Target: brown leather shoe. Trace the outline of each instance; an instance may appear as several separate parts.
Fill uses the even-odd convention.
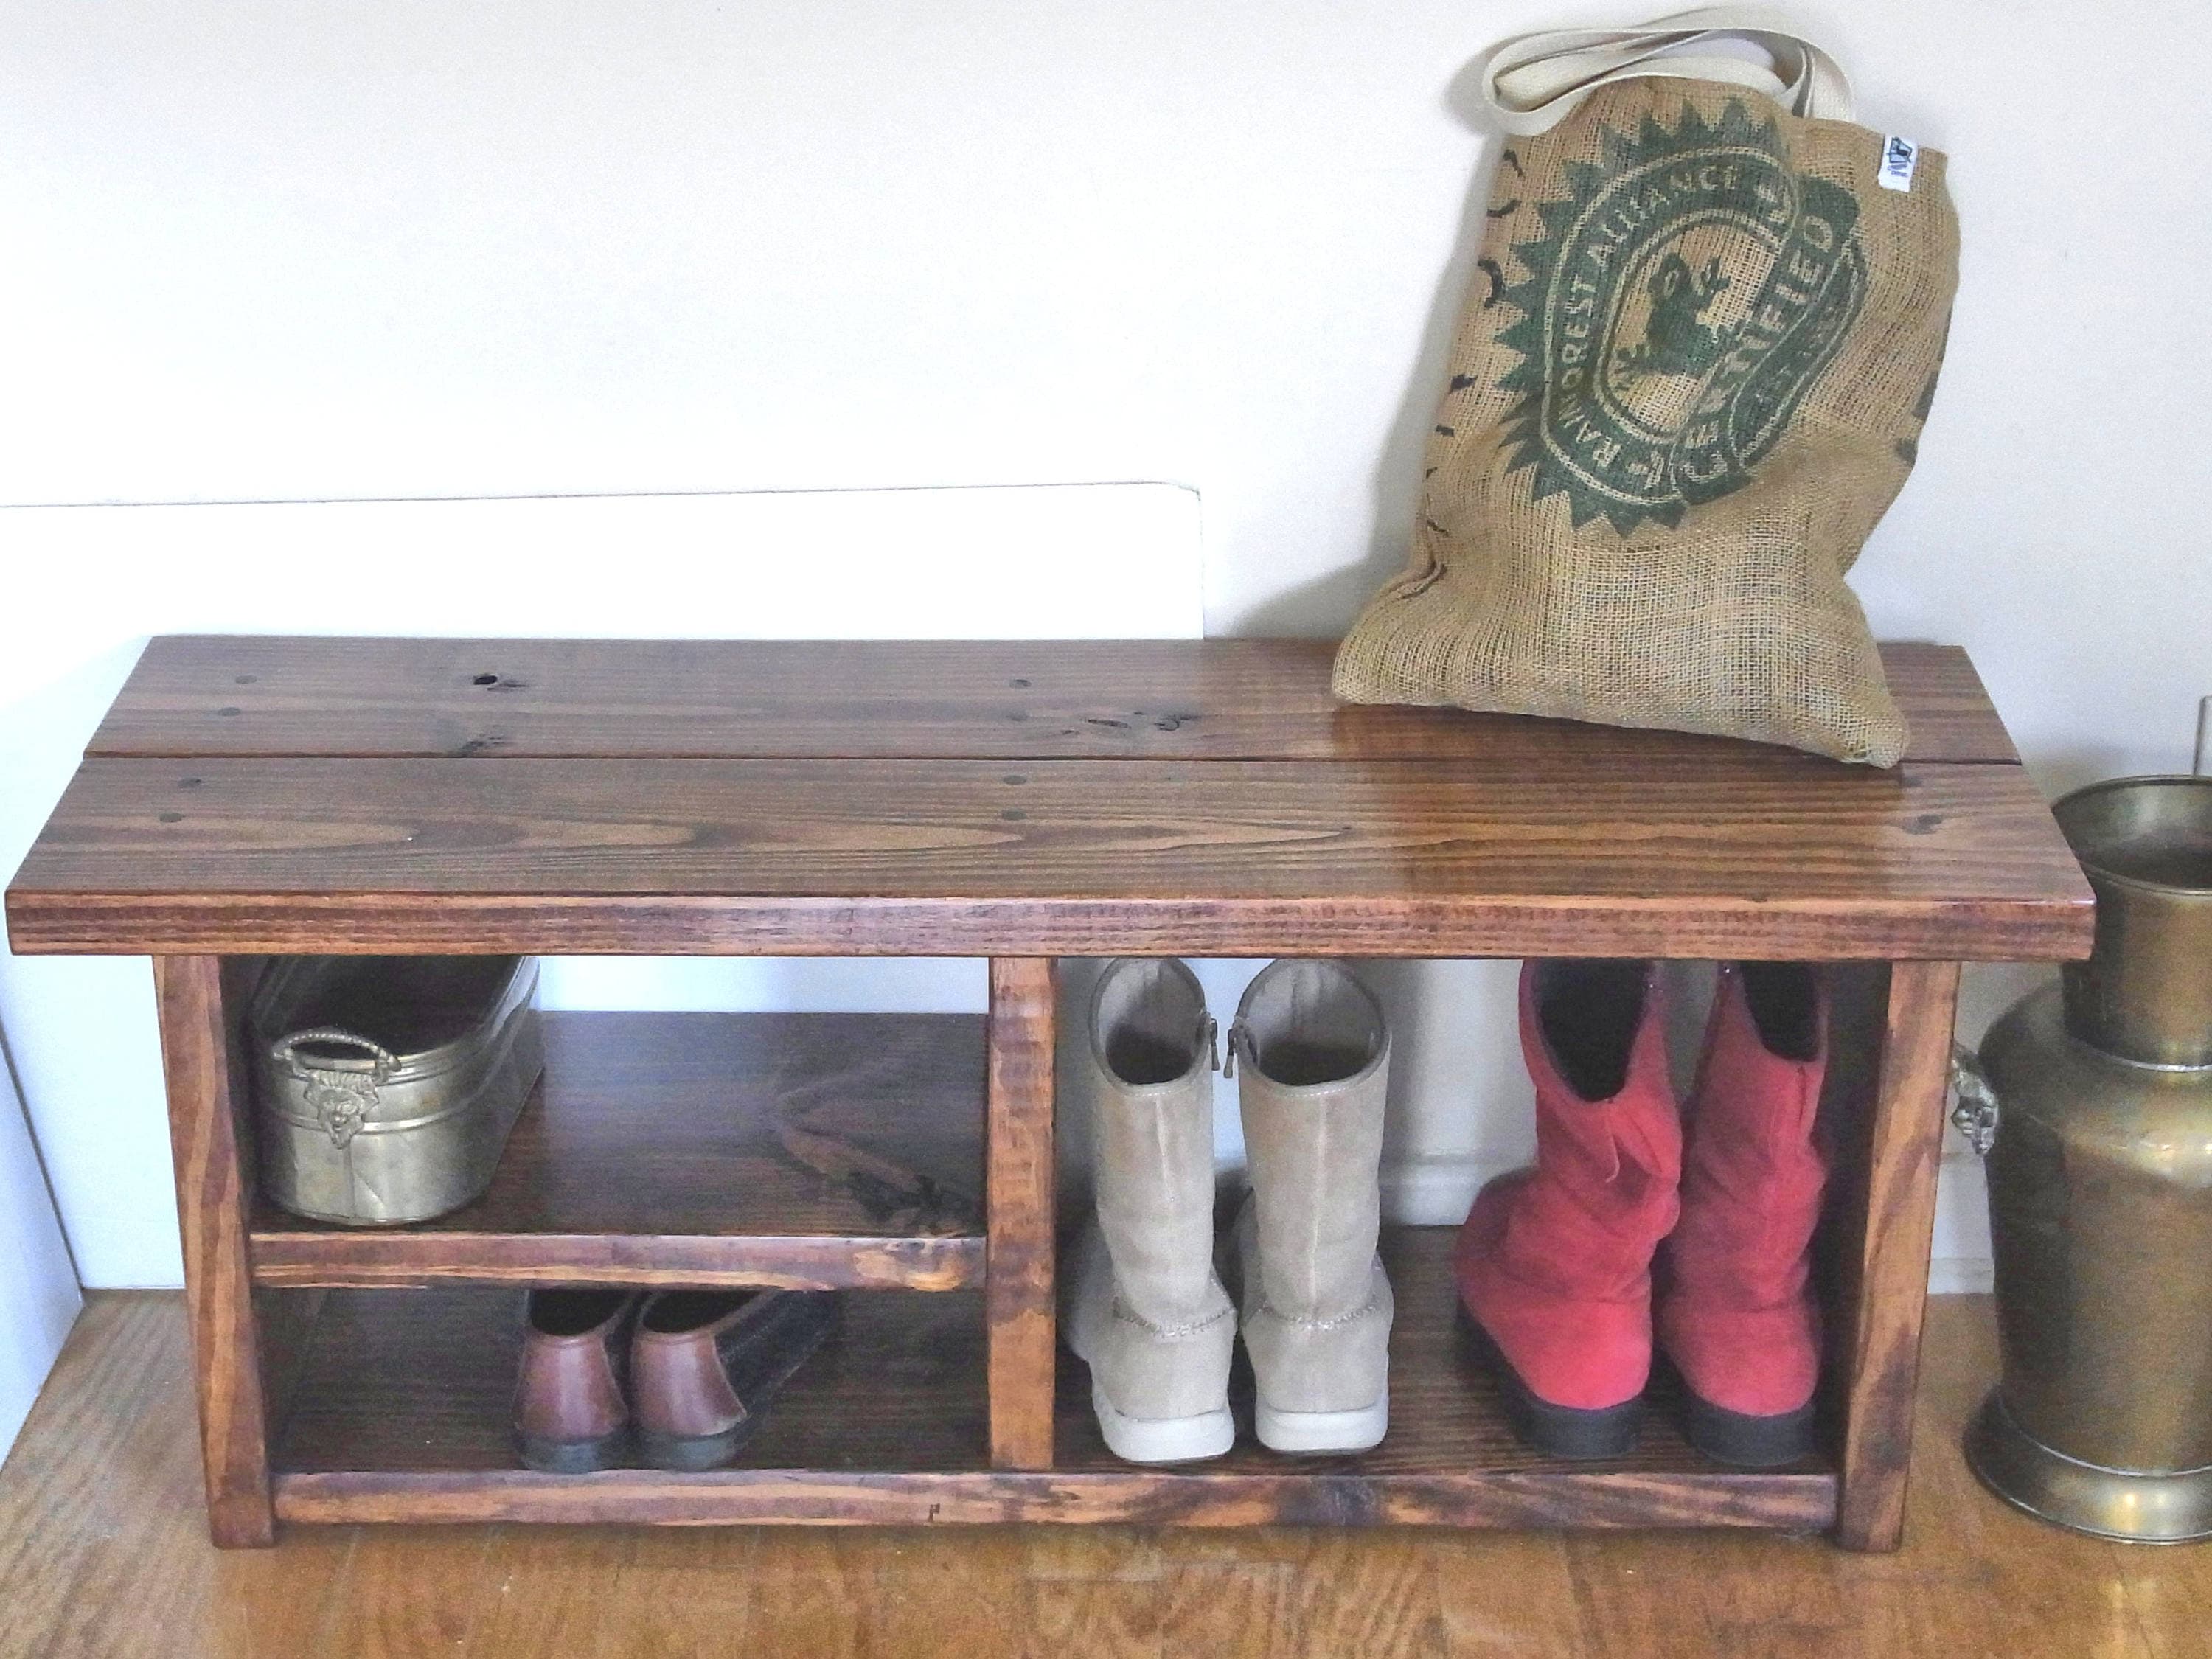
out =
[[[629,1323],[641,1299],[637,1293],[616,1290],[544,1289],[529,1292],[515,1408],[515,1441],[525,1465],[546,1473],[578,1474],[620,1466],[629,1461],[630,1417],[619,1372]]]
[[[821,1343],[834,1319],[836,1298],[829,1292],[775,1290],[664,1291],[650,1297],[641,1314],[631,1348],[631,1382],[641,1462],[649,1467],[691,1471],[727,1465],[757,1428],[767,1401]]]

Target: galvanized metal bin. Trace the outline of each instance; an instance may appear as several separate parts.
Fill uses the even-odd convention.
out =
[[[253,994],[248,1020],[256,1052],[261,1187],[273,1202],[300,1216],[350,1225],[390,1225],[428,1219],[470,1203],[488,1186],[519,1113],[544,1067],[543,1036],[535,1002],[538,968],[533,957],[288,957],[273,961]]]

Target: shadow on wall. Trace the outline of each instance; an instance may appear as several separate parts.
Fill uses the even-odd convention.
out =
[[[2134,773],[2141,763],[2130,758],[2154,745],[2139,733],[2118,733],[2111,741],[2091,746],[2082,745],[2042,750],[2027,762],[2029,771],[2047,799],[2053,800],[2086,785]]]
[[[1375,516],[1364,556],[1358,562],[1288,590],[1261,604],[1240,619],[1236,632],[1337,638],[1345,632],[1370,596],[1406,564],[1422,491],[1424,457],[1448,377],[1448,367],[1458,321],[1472,290],[1489,220],[1487,210],[1500,147],[1486,119],[1476,59],[1465,66],[1447,85],[1441,102],[1449,112],[1485,141],[1486,149],[1474,168],[1450,255],[1439,275],[1407,384],[1389,427],[1374,474]]]

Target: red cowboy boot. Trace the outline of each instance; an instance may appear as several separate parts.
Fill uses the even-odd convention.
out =
[[[1668,1069],[1659,981],[1649,963],[1573,960],[1525,963],[1520,981],[1521,1041],[1536,1092],[1537,1164],[1491,1182],[1479,1196],[1461,1233],[1455,1260],[1461,1299],[1503,1387],[1510,1421],[1522,1438],[1548,1455],[1565,1458],[1613,1458],[1634,1444],[1651,1357],[1650,1265],[1655,1248],[1675,1222],[1681,1150],[1680,1123]]]
[[[1826,1055],[1826,1001],[1815,970],[1801,963],[1750,963],[1723,966],[1690,1109],[1680,1223],[1665,1246],[1656,1318],[1661,1350],[1683,1378],[1685,1429],[1693,1446],[1721,1462],[1765,1468],[1808,1455],[1814,1449],[1813,1395],[1820,1358],[1820,1318],[1808,1287],[1811,1238],[1820,1211],[1826,1170],[1813,1137]]]

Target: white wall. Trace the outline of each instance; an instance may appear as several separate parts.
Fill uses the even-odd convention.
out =
[[[1172,480],[1203,495],[1208,629],[1334,631],[1399,555],[1449,328],[1473,256],[1486,146],[1466,122],[1465,64],[1498,35],[1547,21],[1636,12],[1563,0],[674,0],[644,10],[599,0],[465,9],[408,0],[374,8],[21,0],[0,15],[0,501],[32,502]],[[2084,9],[2053,0],[1833,0],[1793,8],[1853,70],[1867,121],[1948,149],[1966,238],[1960,301],[1920,468],[1856,574],[1878,632],[1966,643],[2046,786],[2185,763],[2193,700],[2212,684],[2199,623],[2212,591],[2197,508],[2212,286],[2198,198],[2212,158],[2212,39],[2177,0]],[[1452,963],[1413,973],[1406,993],[1450,1012],[1425,1040],[1495,1112],[1439,1114],[1413,1138],[1445,1183],[1516,1145],[1497,969]],[[2017,982],[1976,976],[1970,1030]],[[1971,1210],[1952,1206],[1942,1251],[1972,1255]]]

